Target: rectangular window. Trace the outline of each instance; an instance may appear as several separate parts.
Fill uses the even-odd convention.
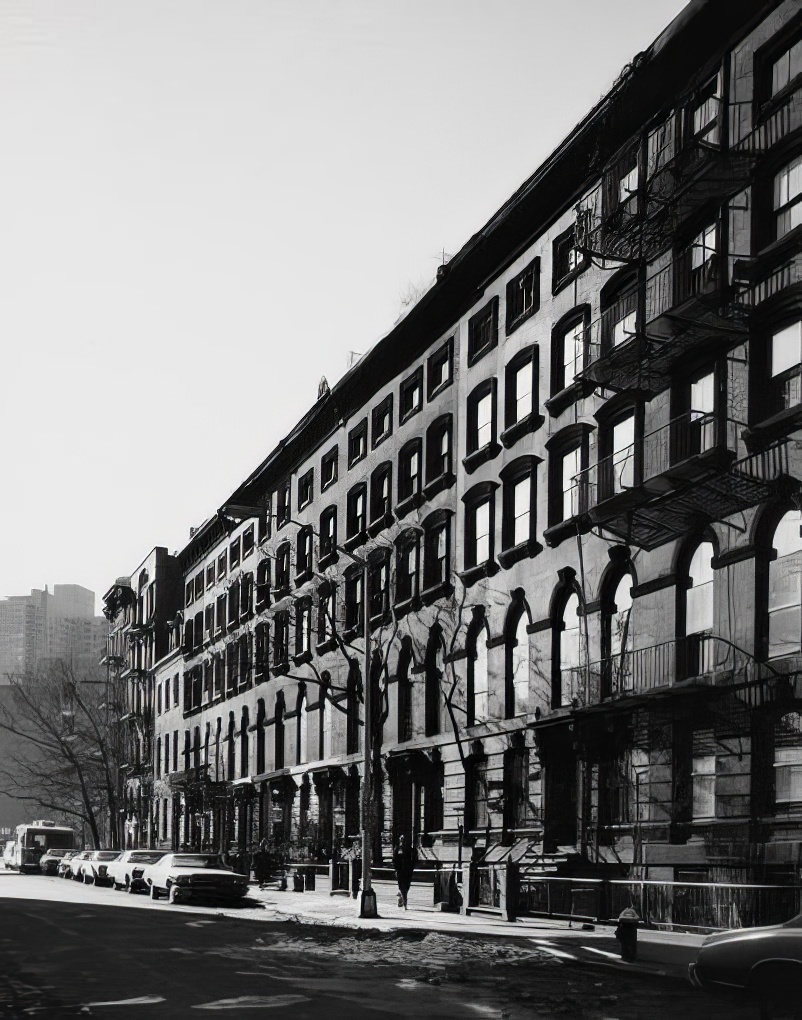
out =
[[[774,392],[774,405],[778,411],[796,406],[802,402],[802,389],[799,384],[802,374],[802,321],[797,321],[785,327],[772,335],[771,342],[771,370],[772,388]]]
[[[711,224],[699,233],[694,239],[690,247],[691,257],[691,271],[700,271],[714,259],[717,251],[717,224]]]
[[[772,63],[771,96],[776,95],[784,89],[798,76],[802,73],[802,38],[796,42],[777,59]]]
[[[579,476],[582,469],[581,464],[581,448],[578,447],[562,455],[562,489],[563,493],[562,512],[562,520],[568,520],[582,512],[584,501],[581,496],[581,480]]]
[[[537,257],[520,273],[507,284],[506,293],[506,330],[508,334],[537,311],[539,307],[539,283],[540,261]]]
[[[245,531],[242,536],[242,555],[243,559],[249,555],[253,550],[255,545],[254,530],[254,526],[250,525]]]
[[[423,397],[423,371],[422,366],[411,376],[401,383],[399,401],[399,412],[401,422],[405,421],[421,409]]]
[[[226,625],[226,595],[219,595],[216,601],[215,616],[215,624],[216,632],[218,635],[222,633]]]
[[[429,357],[427,364],[427,381],[428,399],[430,400],[453,381],[453,337],[447,340],[438,350]]]
[[[202,596],[204,588],[204,574],[202,570],[194,577],[194,592],[196,600]]]
[[[802,156],[799,156],[774,176],[773,205],[777,240],[802,224]]]
[[[533,411],[532,391],[533,375],[532,363],[528,361],[516,371],[513,381],[515,396],[515,422],[521,421]]]
[[[346,618],[345,623],[347,629],[355,628],[361,625],[363,611],[362,607],[363,593],[362,574],[357,572],[346,579],[346,587],[345,602]]]
[[[636,335],[637,315],[637,309],[622,314],[622,317],[613,322],[612,326],[611,337],[612,345],[617,346],[631,339]]]
[[[513,544],[518,545],[528,541],[530,537],[531,485],[531,477],[528,475],[515,483],[513,487],[511,505],[513,516]]]
[[[468,365],[472,364],[490,350],[496,346],[498,335],[498,297],[494,297],[484,308],[469,319],[468,326]]]
[[[699,98],[691,110],[690,119],[690,131],[694,140],[704,142],[710,145],[718,145],[720,141],[720,132],[719,115],[721,107],[721,99],[716,95],[717,89],[717,79],[714,79]]]
[[[392,395],[388,394],[372,412],[372,444],[374,448],[385,439],[392,434]]]
[[[492,441],[493,431],[493,394],[489,392],[477,402],[476,409],[477,420],[476,427],[476,448],[480,449]]]
[[[338,457],[338,449],[336,446],[322,457],[320,473],[321,477],[320,485],[322,492],[337,479]]]
[[[576,239],[573,227],[555,240],[553,247],[553,289],[557,290],[575,273],[579,272],[585,266],[585,259],[583,254],[576,246]]]
[[[404,602],[412,598],[416,593],[416,582],[418,570],[418,543],[413,541],[406,543],[399,548],[397,559],[396,597],[399,602]]]
[[[219,580],[225,577],[227,573],[227,554],[224,550],[218,557],[217,562],[217,579]]]
[[[490,504],[488,500],[477,505],[474,510],[473,515],[474,559],[476,564],[483,563],[490,559],[491,538],[490,533]]]
[[[213,586],[215,582],[215,565],[216,564],[212,563],[207,566],[206,571],[206,587],[209,588]]]
[[[332,555],[336,552],[336,507],[332,507],[321,514],[320,525],[320,552],[319,554],[321,558]]]
[[[306,506],[312,501],[313,495],[313,470],[310,469],[298,479],[298,508],[301,509]]]
[[[576,376],[582,371],[584,363],[584,350],[585,328],[584,320],[581,320],[566,330],[563,339],[563,387],[571,386]]]
[[[716,756],[708,754],[694,755],[692,759],[692,783],[693,819],[699,819],[715,817],[715,791],[716,769]]]
[[[229,545],[229,563],[232,570],[240,564],[240,539],[238,538]]]
[[[280,486],[277,492],[277,509],[276,513],[277,519],[277,526],[282,527],[291,520],[291,499],[290,484],[289,480]],[[235,566],[232,562],[231,567]]]
[[[627,203],[633,195],[636,195],[638,190],[638,180],[639,176],[637,162],[634,165],[620,176],[618,182],[618,203],[623,204]]]
[[[776,747],[775,756],[775,800],[777,804],[786,804],[802,801],[802,747],[798,746]]]
[[[612,488],[610,494],[619,493],[634,486],[635,421],[634,415],[630,415],[614,425],[612,433]]]
[[[352,467],[366,456],[367,452],[367,420],[364,419],[350,431],[348,441],[348,467]]]

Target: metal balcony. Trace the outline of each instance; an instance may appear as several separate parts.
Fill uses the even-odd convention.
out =
[[[576,707],[591,708],[613,699],[630,698],[669,688],[677,684],[696,680],[707,686],[748,686],[764,679],[768,669],[727,640],[704,631],[641,649],[626,649],[615,655],[590,663],[561,670],[563,698],[569,693]]]
[[[775,109],[770,112],[756,125],[744,132],[741,126],[742,121],[751,122],[752,102],[733,104],[731,110],[731,150],[740,153],[764,154],[793,132],[802,128],[802,87],[798,87]]]
[[[671,385],[672,371],[692,347],[697,354],[702,347],[726,346],[741,340],[747,333],[747,315],[754,297],[742,281],[732,287],[721,277],[718,259],[712,259],[696,270],[690,269],[687,254],[683,254],[648,278],[643,286],[627,292],[590,324],[586,334],[583,367],[575,378],[618,391],[636,390],[652,396]]]
[[[581,528],[602,527],[628,544],[649,550],[684,536],[710,522],[724,519],[772,496],[782,478],[789,475],[788,445],[785,440],[736,461],[736,443],[741,424],[728,419],[722,420],[710,415],[685,415],[646,435],[642,440],[605,458],[573,479],[572,502]]]
[[[675,114],[670,115],[673,123],[668,143],[646,172],[646,218],[658,216],[666,210],[670,215],[670,221],[674,228],[685,221],[709,203],[718,202],[742,189],[749,183],[757,157],[757,150],[752,148],[728,149],[721,144],[728,110],[726,102],[720,98],[714,100],[717,108],[715,119],[717,127],[702,134],[692,135],[687,132],[687,122],[683,114],[685,130],[681,132],[676,123]]]
[[[743,288],[731,285],[727,278],[727,259],[717,253],[698,266],[692,265],[690,252],[685,251],[646,280],[644,331],[650,342],[649,357],[653,371],[667,372],[691,348],[698,350],[700,342],[711,336],[722,341],[738,341],[746,335],[748,305],[744,304]]]

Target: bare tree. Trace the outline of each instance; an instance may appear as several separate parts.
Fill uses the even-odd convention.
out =
[[[113,729],[108,723],[113,716],[106,682],[100,678],[76,675],[69,665],[57,660],[35,674],[10,677],[10,696],[0,708],[0,730],[9,735],[10,749],[0,764],[0,787],[7,796],[73,821],[85,824],[96,848],[106,841],[113,847],[118,846],[117,819],[119,806],[118,783],[119,771]]]

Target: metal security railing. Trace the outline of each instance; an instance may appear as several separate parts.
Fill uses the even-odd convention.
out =
[[[742,423],[710,413],[691,410],[644,436],[642,441],[630,444],[604,457],[574,477],[569,491],[572,514],[576,516],[587,512],[605,500],[624,492],[693,458],[717,449],[735,451],[739,429],[744,427]]]
[[[544,916],[580,921],[615,921],[624,909],[633,908],[645,926],[651,928],[693,930],[705,932],[782,923],[802,912],[802,887],[765,884],[659,882],[647,880],[593,879],[531,874],[521,867],[514,889],[508,879],[507,900],[514,899],[516,916]]]
[[[614,880],[608,883],[607,907],[606,912],[610,918],[615,918],[625,907],[632,906],[648,927],[695,929],[705,931],[752,927],[782,923],[799,914],[802,909],[802,887],[753,884],[692,883]]]
[[[581,706],[595,704],[604,699],[643,693],[682,681],[707,676],[726,678],[733,683],[751,683],[760,676],[760,666],[747,654],[725,639],[703,632],[639,649],[626,649],[614,655],[586,664],[561,669],[563,702],[577,701]]]

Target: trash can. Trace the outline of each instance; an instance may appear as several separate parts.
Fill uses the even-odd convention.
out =
[[[293,892],[304,892],[304,877],[302,873],[296,870],[293,875]]]
[[[305,877],[305,887],[306,891],[315,891],[316,885],[316,874],[314,868],[312,866],[306,870]]]
[[[621,957],[623,961],[632,962],[637,958],[637,934],[639,918],[635,910],[631,907],[627,907],[619,914],[618,925],[615,932],[615,937],[619,941]]]

